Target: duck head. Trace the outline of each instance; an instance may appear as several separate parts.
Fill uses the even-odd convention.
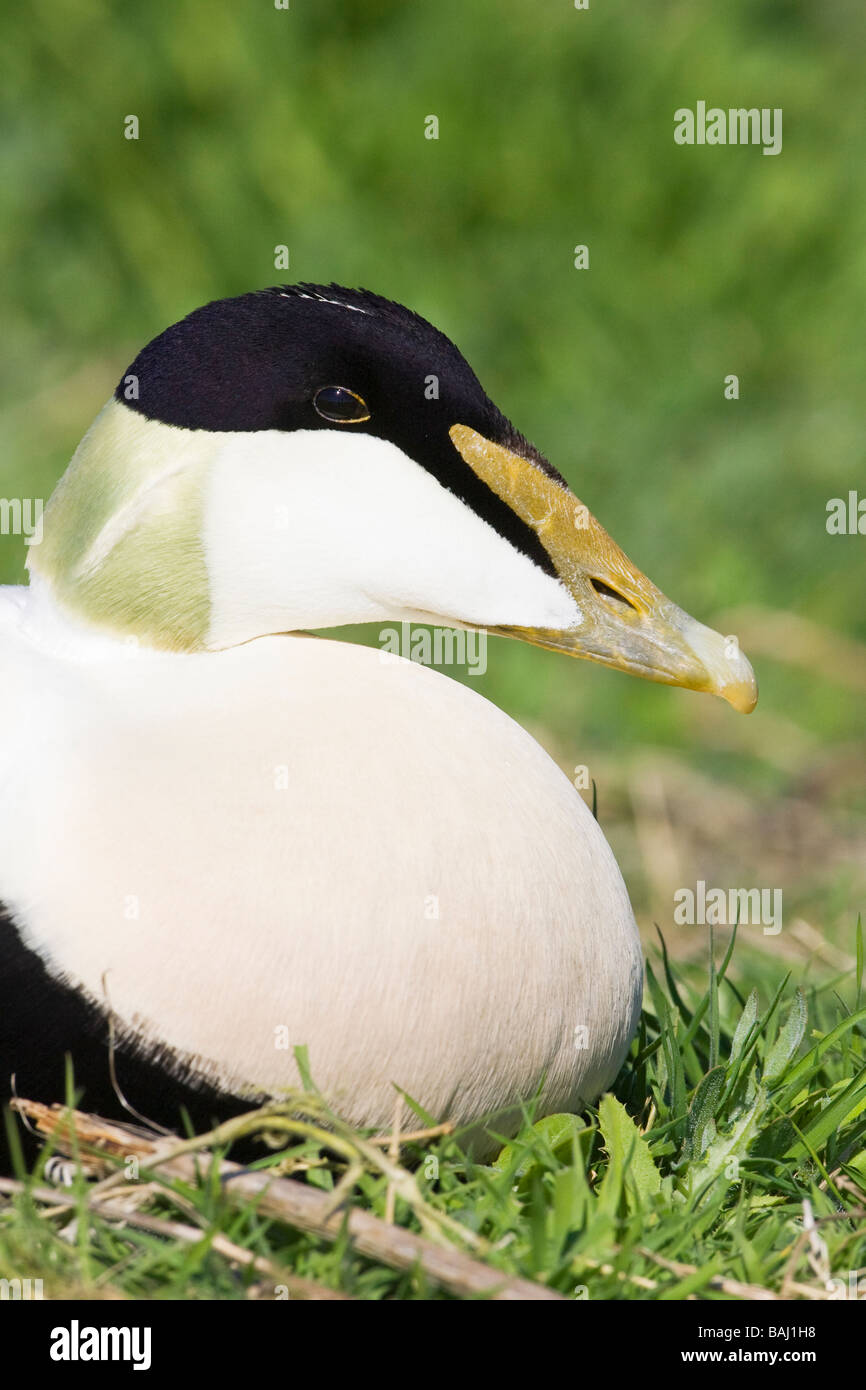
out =
[[[716,693],[741,710],[751,710],[758,696],[751,667],[733,643],[686,615],[633,565],[551,465],[501,414],[451,341],[415,313],[367,291],[298,284],[210,303],[165,331],[140,352],[84,439],[45,510],[43,542],[30,550],[30,571],[62,607],[93,625],[153,647],[181,651],[217,650],[268,634],[383,620],[407,620],[485,629],[606,664],[660,682]]]

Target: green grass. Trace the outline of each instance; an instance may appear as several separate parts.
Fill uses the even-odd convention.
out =
[[[857,923],[855,971],[840,979],[774,978],[772,966],[730,942],[702,974],[673,965],[660,948],[648,964],[648,990],[641,1028],[613,1091],[583,1116],[560,1115],[533,1122],[530,1104],[524,1126],[489,1167],[466,1159],[457,1134],[403,1150],[403,1165],[414,1172],[414,1186],[392,1200],[397,1223],[453,1244],[506,1274],[540,1281],[568,1298],[615,1299],[749,1298],[758,1286],[785,1298],[842,1296],[859,1273],[861,1295],[866,1275],[866,999],[862,990],[863,934]],[[204,1163],[198,1186],[177,1181],[152,1189],[142,1211],[201,1230],[192,1241],[103,1219],[87,1209],[93,1185],[80,1180],[50,1211],[20,1191],[0,1206],[0,1277],[43,1277],[46,1296],[232,1299],[273,1296],[283,1270],[360,1299],[430,1299],[450,1296],[415,1269],[398,1272],[359,1254],[344,1230],[332,1244],[228,1201],[213,1168]],[[321,1102],[311,1099],[312,1129],[262,1165],[290,1162],[300,1181],[330,1191],[357,1157],[348,1203],[383,1218],[394,1173],[339,1123],[332,1143],[323,1143],[317,1121]],[[214,1247],[220,1236],[246,1252],[246,1264]],[[757,983],[747,996],[730,977],[734,968]]]

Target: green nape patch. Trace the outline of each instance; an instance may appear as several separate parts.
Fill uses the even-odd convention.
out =
[[[857,925],[855,971],[814,985],[770,978],[758,957],[738,947],[736,964],[755,989],[747,995],[731,977],[733,942],[724,960],[702,974],[661,957],[649,970],[648,1006],[615,1089],[584,1115],[535,1116],[529,1102],[523,1126],[490,1167],[475,1163],[461,1150],[461,1135],[435,1129],[403,1141],[399,1162],[388,1147],[341,1123],[315,1091],[313,1058],[305,1074],[306,1093],[225,1125],[211,1136],[217,1154],[185,1179],[166,1169],[121,1224],[99,1205],[113,1193],[77,1176],[67,1195],[50,1189],[40,1169],[0,1188],[0,1278],[42,1278],[46,1296],[73,1291],[76,1297],[227,1299],[339,1296],[368,1300],[489,1298],[508,1280],[534,1281],[546,1296],[574,1299],[784,1298],[843,1299],[865,1294],[866,1232],[860,1214],[866,1201],[866,999],[862,993],[863,938]],[[276,1169],[291,1193],[288,1212],[217,1176],[232,1137],[256,1130],[271,1136],[256,1166],[270,1182]],[[460,1269],[441,1277],[425,1266],[424,1251],[444,1245],[460,1255]],[[296,1210],[298,1191],[333,1217],[328,1226],[304,1225]],[[368,1229],[362,1254],[351,1223],[358,1212],[375,1218],[376,1252]],[[151,1181],[145,1162],[131,1166],[115,1160],[132,1187]],[[62,1234],[74,1216],[77,1236],[71,1243]],[[186,1141],[182,1163],[203,1143]],[[405,1231],[417,1242],[407,1255]]]
[[[202,650],[210,621],[209,584],[202,539],[205,481],[214,441],[205,431],[186,431],[150,420],[112,399],[102,410],[81,443],[45,508],[43,542],[30,550],[30,571],[48,581],[57,598],[72,612],[118,636],[133,637],[151,646],[172,650]]]

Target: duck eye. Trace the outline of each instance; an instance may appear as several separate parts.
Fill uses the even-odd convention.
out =
[[[342,386],[325,386],[318,390],[313,399],[313,404],[317,413],[326,420],[338,423],[359,423],[370,419],[370,412],[364,400],[354,392]]]

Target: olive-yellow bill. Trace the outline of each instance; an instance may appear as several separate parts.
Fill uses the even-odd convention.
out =
[[[669,600],[628,558],[591,513],[567,487],[532,462],[459,423],[450,429],[451,440],[471,469],[539,536],[561,582],[576,601],[581,617],[574,627],[564,630],[511,627],[491,628],[496,632],[614,667],[655,681],[719,695],[740,712],[751,712],[757,701],[757,684],[750,664],[733,637],[725,637],[697,621]]]

